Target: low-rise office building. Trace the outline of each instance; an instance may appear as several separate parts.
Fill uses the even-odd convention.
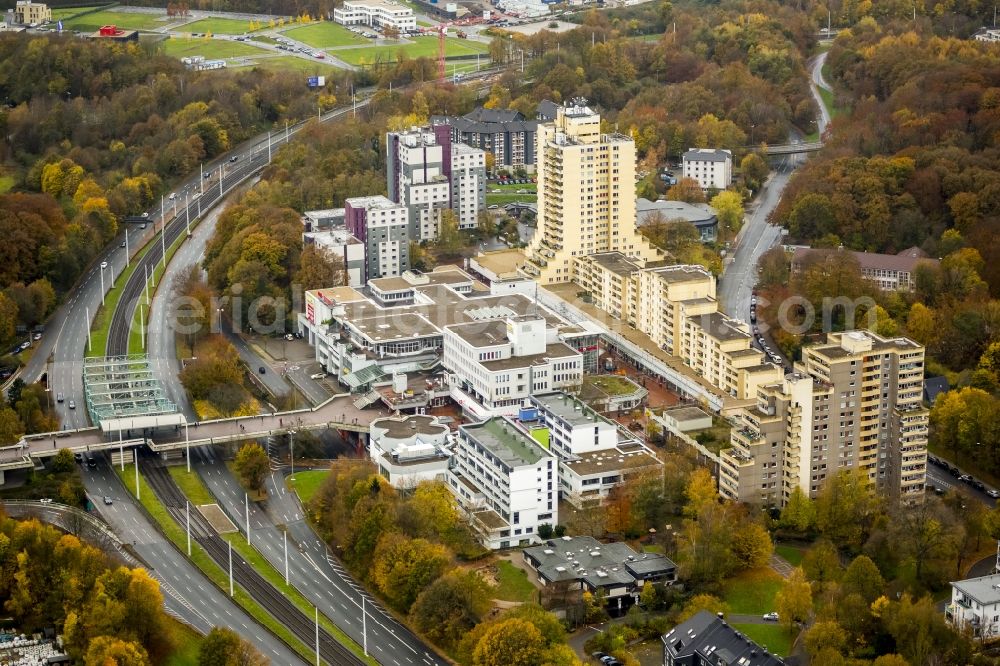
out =
[[[386,28],[392,28],[402,33],[415,31],[417,27],[416,19],[413,10],[405,5],[389,0],[345,0],[341,6],[334,9],[333,18],[335,22],[345,26],[362,25],[382,30]]]
[[[638,553],[623,542],[602,543],[589,536],[565,537],[547,540],[544,544],[527,548],[522,551],[523,561],[535,571],[542,586],[565,586],[568,590],[603,594],[610,610],[623,611],[637,603],[644,586],[648,584],[672,584],[676,581],[677,565],[663,555],[652,553]]]
[[[821,261],[828,257],[838,258],[842,253],[849,256],[858,263],[863,278],[874,283],[883,291],[912,292],[916,287],[916,276],[918,267],[925,266],[936,270],[941,265],[938,260],[929,258],[921,249],[915,247],[904,250],[897,254],[885,254],[849,251],[842,248],[831,250],[810,249],[800,247],[793,252],[791,263],[792,274],[799,274],[814,262]]]
[[[33,2],[30,0],[17,0],[14,9],[14,19],[15,23],[24,25],[33,26],[48,22],[52,20],[52,11],[46,4]]]
[[[365,244],[349,233],[344,226],[327,228],[321,231],[307,231],[303,233],[303,245],[313,245],[331,257],[338,259],[343,264],[345,273],[345,283],[352,287],[359,287],[363,285],[365,280]]]
[[[717,239],[718,225],[717,213],[712,207],[705,204],[689,204],[685,202],[660,199],[653,201],[643,198],[638,198],[636,203],[637,225],[642,226],[658,219],[669,221],[683,221],[691,223],[698,230],[701,242],[711,243]]]
[[[558,524],[557,473],[557,459],[508,418],[496,417],[483,422],[460,426],[448,475],[448,483],[459,504],[467,513],[483,544],[490,549],[500,549],[539,542],[538,527],[544,524],[552,526]]]

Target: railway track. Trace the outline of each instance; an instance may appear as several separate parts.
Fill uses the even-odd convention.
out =
[[[257,603],[267,610],[305,645],[314,646],[316,638],[314,619],[308,617],[283,594],[265,579],[250,565],[239,556],[233,556],[233,578]],[[146,480],[179,525],[185,525],[185,512],[186,498],[164,467],[147,459],[142,466]],[[229,570],[229,546],[198,511],[191,511],[192,537],[225,572]],[[319,650],[321,659],[333,666],[363,666],[364,662],[346,647],[334,639],[325,629],[319,628]]]

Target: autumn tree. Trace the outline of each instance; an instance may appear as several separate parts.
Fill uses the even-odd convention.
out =
[[[252,442],[242,446],[237,453],[234,462],[234,468],[244,486],[255,492],[261,492],[264,486],[264,481],[269,469],[269,460],[265,451],[259,444]]]
[[[387,534],[380,540],[374,552],[370,579],[392,605],[403,613],[408,611],[420,593],[443,573],[451,558],[451,553],[442,545],[432,543],[423,538],[412,539],[400,534]]]
[[[738,232],[742,227],[744,216],[743,200],[739,193],[732,190],[726,190],[715,195],[709,203],[716,212],[717,217],[720,227],[727,237]]]
[[[346,273],[342,259],[337,257],[313,244],[309,244],[302,251],[299,269],[295,276],[294,282],[304,291],[346,285]]]
[[[410,620],[419,632],[447,650],[453,649],[463,637],[484,618],[491,607],[491,595],[489,587],[477,573],[457,569],[440,577],[420,592],[410,610]]]
[[[99,636],[94,639],[88,647],[84,661],[84,666],[150,666],[150,660],[144,648],[136,642],[122,640],[107,636]]]
[[[701,203],[706,203],[706,198],[704,192],[697,180],[691,178],[683,177],[678,180],[677,184],[671,187],[666,193],[666,198],[669,200],[681,201],[692,204]]]
[[[812,611],[812,589],[801,567],[796,567],[784,585],[778,592],[775,600],[775,604],[780,617],[790,630],[795,624],[805,623],[809,618]]]
[[[255,649],[253,645],[228,628],[214,627],[201,643],[198,656],[198,666],[267,666],[270,662]]]

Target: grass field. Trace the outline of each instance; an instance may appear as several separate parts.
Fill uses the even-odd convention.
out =
[[[307,504],[317,492],[325,480],[329,475],[329,470],[310,470],[295,473],[294,480],[288,479],[288,486],[294,490],[299,496],[300,500],[303,504]]]
[[[174,640],[175,650],[165,662],[165,666],[198,666],[199,660],[199,651],[204,638],[185,625],[169,617],[168,620]]]
[[[788,656],[792,649],[793,638],[784,626],[775,623],[773,624],[734,624],[733,627],[739,630],[752,640],[777,655],[783,657]]]
[[[731,613],[756,615],[774,611],[774,598],[783,585],[783,579],[775,572],[768,568],[763,568],[752,571],[745,572],[723,583],[724,599]]]
[[[64,20],[64,29],[92,32],[105,25],[115,25],[121,28],[141,30],[150,30],[163,25],[164,14],[153,14],[133,12],[100,11],[73,18]]]
[[[438,45],[436,37],[425,36],[412,38],[412,43],[402,43],[398,45],[348,49],[334,51],[333,55],[353,65],[371,64],[380,59],[384,61],[395,61],[399,53],[404,52],[408,58],[427,57],[436,57]],[[478,53],[484,54],[488,53],[488,45],[473,41],[448,37],[446,41],[446,58],[474,55]]]
[[[266,54],[265,50],[247,43],[230,40],[199,38],[171,38],[161,42],[163,51],[166,55],[178,58],[199,55],[209,59],[219,59]]]
[[[201,19],[179,26],[178,30],[183,32],[240,35],[250,32],[250,22],[246,20],[242,20],[217,17],[210,17]]]
[[[801,563],[806,551],[804,549],[788,545],[781,544],[775,546],[775,553],[790,563],[794,567],[798,567]]]
[[[497,577],[499,585],[494,592],[494,597],[505,601],[528,602],[534,598],[535,587],[528,579],[524,571],[505,560],[500,560],[496,562],[498,571]]]
[[[836,105],[834,93],[818,86],[817,90],[830,116],[831,120],[841,115],[845,111]]]
[[[6,193],[14,186],[15,182],[14,176],[8,175],[0,176],[0,194]]]
[[[351,32],[341,25],[332,22],[324,21],[287,30],[283,34],[289,38],[294,39],[315,48],[323,48],[367,43],[369,41]]]
[[[308,60],[293,56],[281,56],[272,58],[263,58],[253,63],[253,65],[272,70],[282,72],[292,71],[301,73],[305,75],[327,74],[334,70],[334,66],[326,62],[318,60]]]
[[[88,7],[55,7],[51,8],[53,21],[64,19],[75,16],[81,13],[97,9],[98,6],[90,6]]]
[[[516,202],[533,203],[537,203],[537,194],[491,194],[487,193],[485,199],[487,205],[503,205]]]

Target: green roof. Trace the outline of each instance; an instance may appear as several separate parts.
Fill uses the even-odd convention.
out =
[[[609,396],[613,396],[628,395],[636,392],[642,388],[626,377],[611,375],[599,375],[586,377],[585,376],[584,383],[592,386],[602,391]]]
[[[539,444],[525,434],[512,422],[502,418],[495,417],[481,423],[460,426],[460,429],[495,456],[510,467],[517,467],[527,465],[533,465],[549,455]]]

